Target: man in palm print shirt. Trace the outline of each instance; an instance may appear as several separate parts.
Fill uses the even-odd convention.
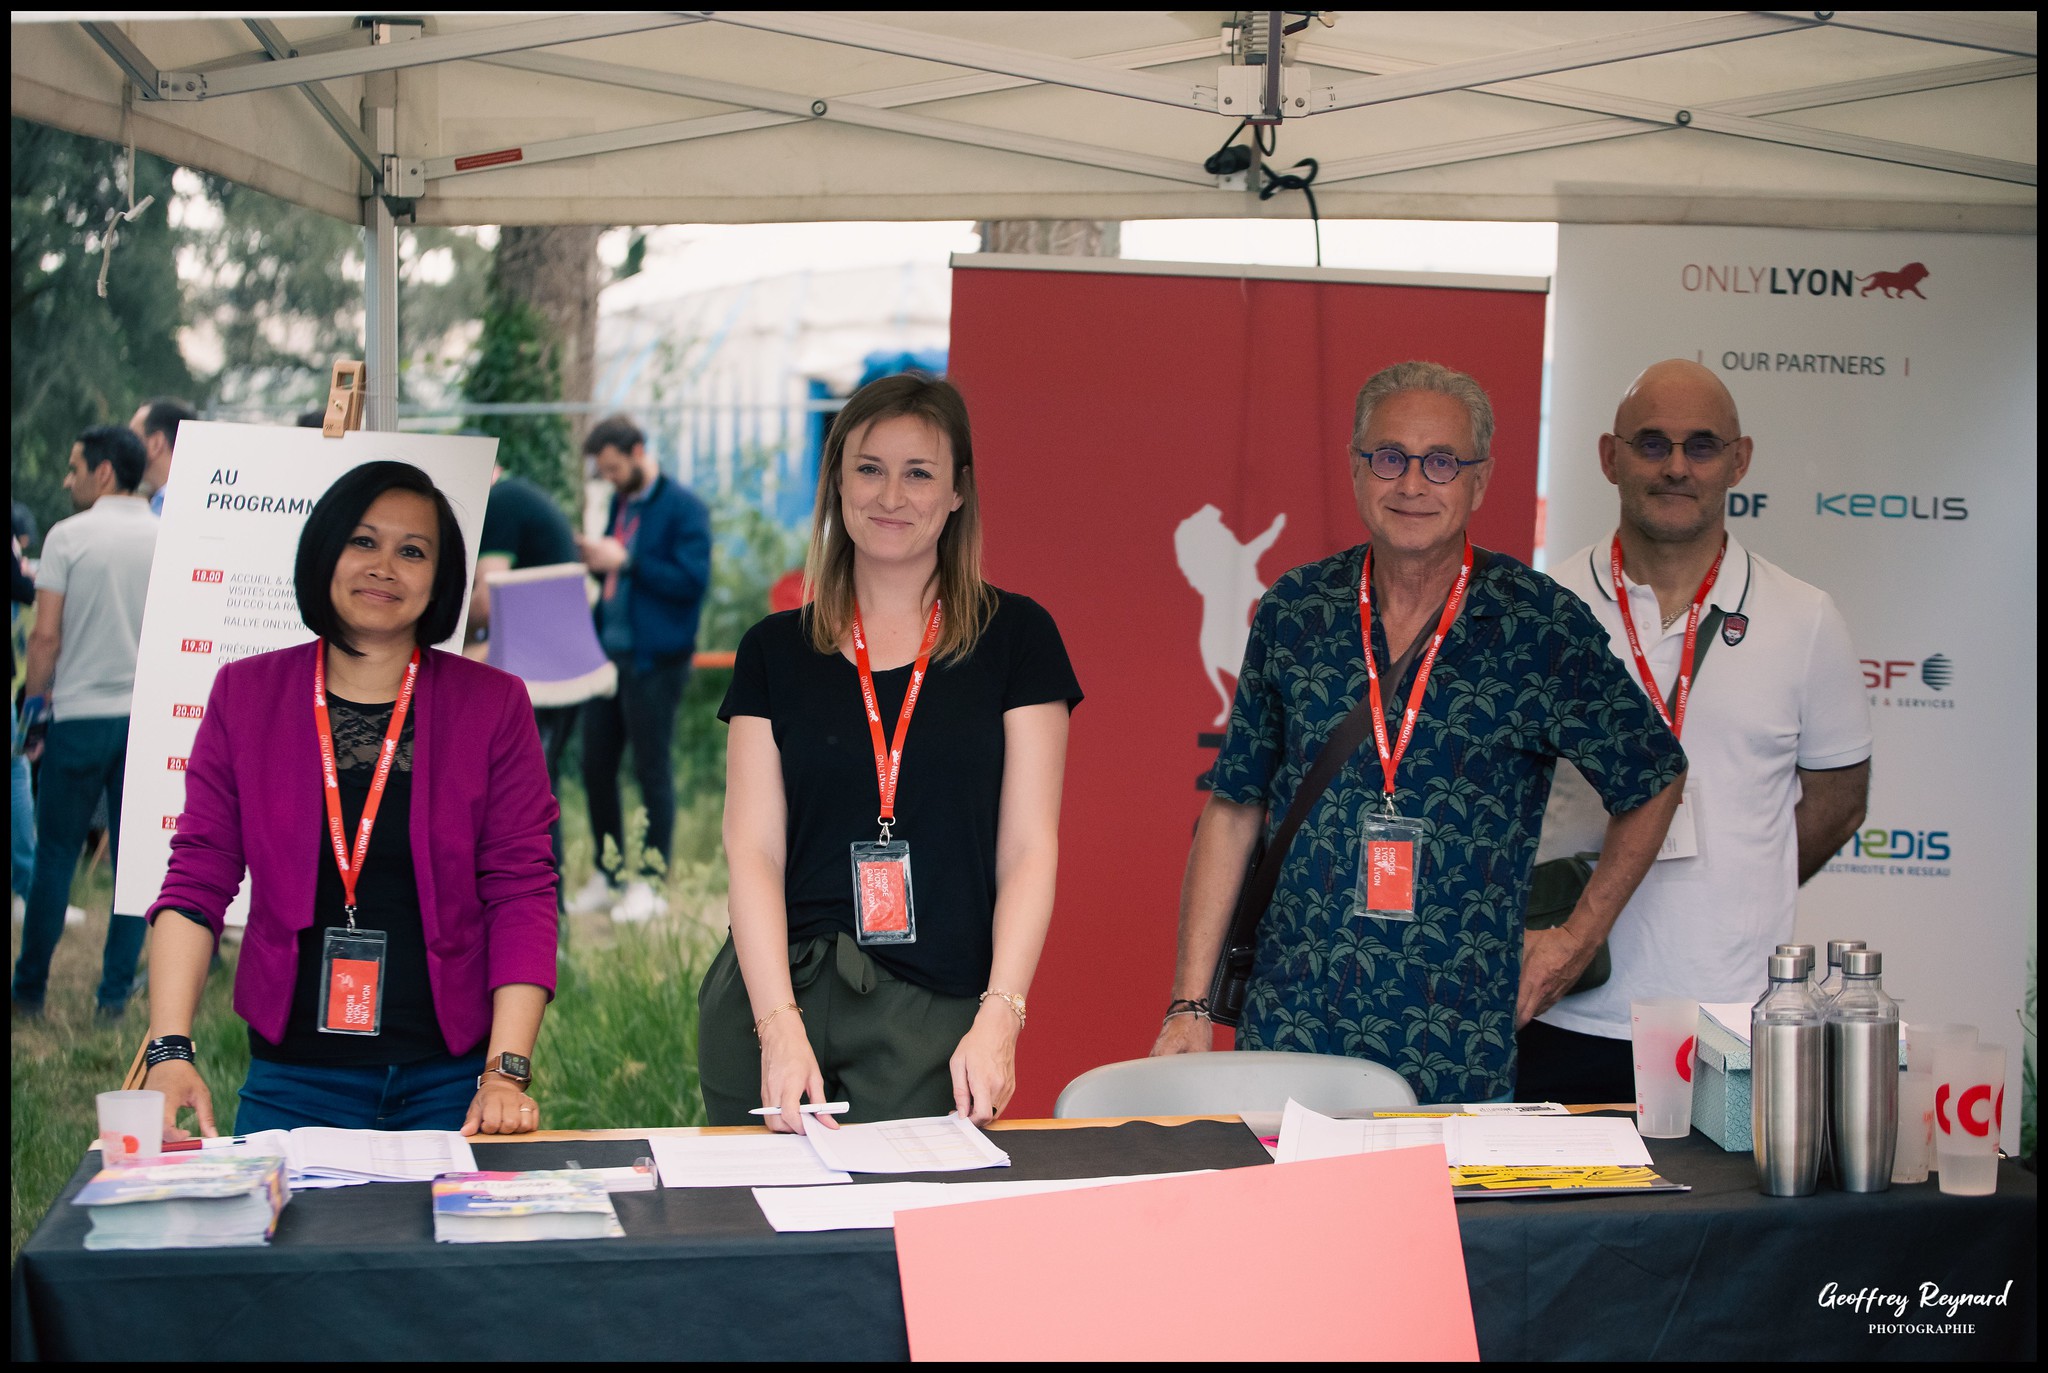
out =
[[[1254,965],[1236,1047],[1361,1056],[1396,1068],[1424,1101],[1506,1100],[1514,1088],[1515,1030],[1571,988],[1655,857],[1678,801],[1686,761],[1677,741],[1608,645],[1606,633],[1579,599],[1512,558],[1469,546],[1465,531],[1487,488],[1493,420],[1489,401],[1473,379],[1432,363],[1408,362],[1381,371],[1360,390],[1351,459],[1354,493],[1371,542],[1286,573],[1260,600],[1210,798],[1197,829],[1183,890],[1174,999],[1153,1053],[1207,1050],[1212,1032],[1201,1008],[1256,841],[1273,836],[1326,738],[1373,687],[1362,649],[1367,618],[1386,733],[1372,732],[1307,815],[1258,927]],[[1569,757],[1599,792],[1611,817],[1600,865],[1569,920],[1556,930],[1525,934],[1522,924],[1542,816],[1556,758]],[[1403,841],[1415,875],[1365,894],[1359,871],[1365,844]],[[1398,910],[1405,889],[1412,917],[1370,914],[1367,907]],[[1370,596],[1360,592],[1370,552]]]

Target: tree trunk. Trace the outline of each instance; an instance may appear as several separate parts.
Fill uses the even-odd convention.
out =
[[[1004,221],[982,221],[978,225],[982,252],[1102,257],[1120,256],[1120,221],[1050,220],[1008,220]]]
[[[593,399],[598,298],[602,277],[597,248],[603,226],[508,226],[501,229],[494,270],[496,287],[505,297],[531,305],[548,321],[560,351],[563,402],[587,402]],[[578,445],[593,422],[590,414],[571,415],[572,436]]]

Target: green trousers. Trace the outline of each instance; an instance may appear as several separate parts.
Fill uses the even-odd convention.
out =
[[[843,1123],[944,1115],[955,1109],[949,1061],[979,1009],[975,998],[945,996],[894,977],[874,962],[848,933],[793,941],[788,952],[795,997],[823,1077],[827,1098],[850,1103]],[[753,1032],[753,1013],[730,936],[708,969],[700,991],[699,1066],[709,1125],[760,1124],[749,1112],[761,1104],[761,1054]]]

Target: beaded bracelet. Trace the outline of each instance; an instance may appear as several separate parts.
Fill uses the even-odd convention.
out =
[[[1024,998],[1015,994],[999,990],[992,989],[982,993],[977,999],[978,1006],[983,1004],[992,997],[1002,1000],[1017,1015],[1020,1030],[1026,1025],[1026,1007]]]
[[[174,1061],[196,1062],[195,1047],[190,1037],[178,1035],[166,1035],[149,1040],[145,1049],[145,1068],[151,1069],[165,1062]]]

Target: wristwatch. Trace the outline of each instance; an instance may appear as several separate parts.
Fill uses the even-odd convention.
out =
[[[487,1062],[484,1072],[478,1076],[477,1085],[479,1090],[484,1086],[486,1078],[494,1073],[508,1080],[525,1092],[530,1088],[532,1081],[532,1066],[529,1058],[506,1050]]]

